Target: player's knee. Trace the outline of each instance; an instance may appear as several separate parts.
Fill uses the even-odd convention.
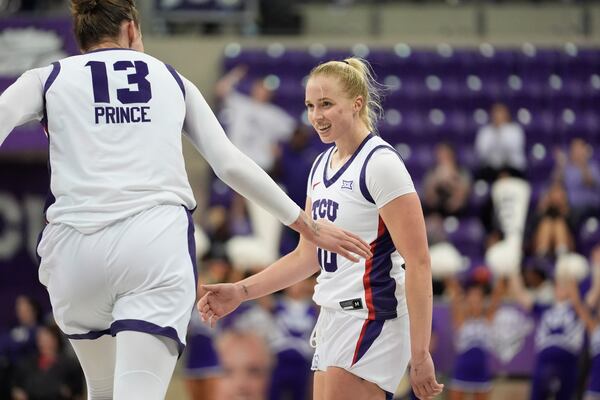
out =
[[[153,372],[148,370],[134,370],[126,372],[115,377],[115,381],[114,400],[143,400],[164,399],[168,384],[168,380],[163,380]]]

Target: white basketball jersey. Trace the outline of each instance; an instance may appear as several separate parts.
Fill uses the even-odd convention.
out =
[[[67,58],[53,64],[44,86],[45,104],[44,123],[49,139],[49,156],[51,172],[51,188],[46,216],[49,223],[63,223],[74,227],[84,233],[92,233],[116,221],[157,205],[182,205],[193,210],[195,203],[184,166],[181,134],[186,112],[184,86],[177,72],[171,67],[149,55],[128,49],[104,49]]]
[[[327,170],[335,147],[331,147],[318,157],[311,171],[307,191],[312,201],[312,218],[317,219],[326,218],[337,226],[354,233],[370,244],[373,255],[371,259],[354,263],[334,253],[318,248],[318,254],[321,272],[318,278],[313,299],[320,306],[344,311],[361,318],[375,320],[392,319],[407,313],[404,284],[404,260],[396,250],[387,228],[379,215],[378,208],[367,187],[367,166],[370,159],[379,151],[394,151],[392,147],[378,136],[369,135],[358,148],[350,159],[334,174]]]

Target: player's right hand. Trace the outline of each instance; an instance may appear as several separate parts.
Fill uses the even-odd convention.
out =
[[[430,400],[434,398],[442,392],[444,385],[437,382],[435,375],[435,368],[430,354],[428,351],[424,359],[418,360],[411,359],[410,366],[410,382],[414,392],[418,399],[425,400]]]
[[[244,300],[244,289],[242,285],[227,283],[224,284],[201,285],[201,289],[206,292],[197,303],[197,307],[201,320],[210,327],[214,327],[219,319],[234,311]]]

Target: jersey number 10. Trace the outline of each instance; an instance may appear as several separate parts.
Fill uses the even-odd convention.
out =
[[[128,88],[123,88],[117,89],[117,98],[123,104],[142,103],[146,103],[152,98],[152,94],[150,82],[146,78],[149,73],[148,65],[142,61],[118,61],[113,64],[114,71],[126,71],[134,68],[134,72],[127,75],[129,85],[137,85],[137,90],[132,90]],[[108,82],[108,76],[106,63],[98,61],[89,61],[85,67],[90,67],[92,78],[94,97],[95,103],[110,103],[110,96]]]
[[[337,269],[337,254],[318,248],[318,258],[321,268],[328,272],[335,272]]]

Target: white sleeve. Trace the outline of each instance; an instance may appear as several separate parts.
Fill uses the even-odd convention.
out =
[[[42,116],[44,104],[43,97],[44,86],[39,73],[41,69],[26,71],[21,77],[4,91],[0,97],[0,146],[12,130],[16,127],[32,120],[40,120]]]
[[[266,173],[231,143],[211,109],[196,86],[186,79],[182,77],[184,83],[186,96],[186,115],[184,125],[184,131],[196,148],[211,166],[217,176],[240,194],[259,205],[275,216],[285,225],[289,225],[297,219],[301,210]]]
[[[382,149],[376,151],[368,162],[365,173],[365,183],[370,194],[378,208],[381,208],[396,198],[406,194],[415,192],[414,184],[404,164],[399,155],[390,149]]]

